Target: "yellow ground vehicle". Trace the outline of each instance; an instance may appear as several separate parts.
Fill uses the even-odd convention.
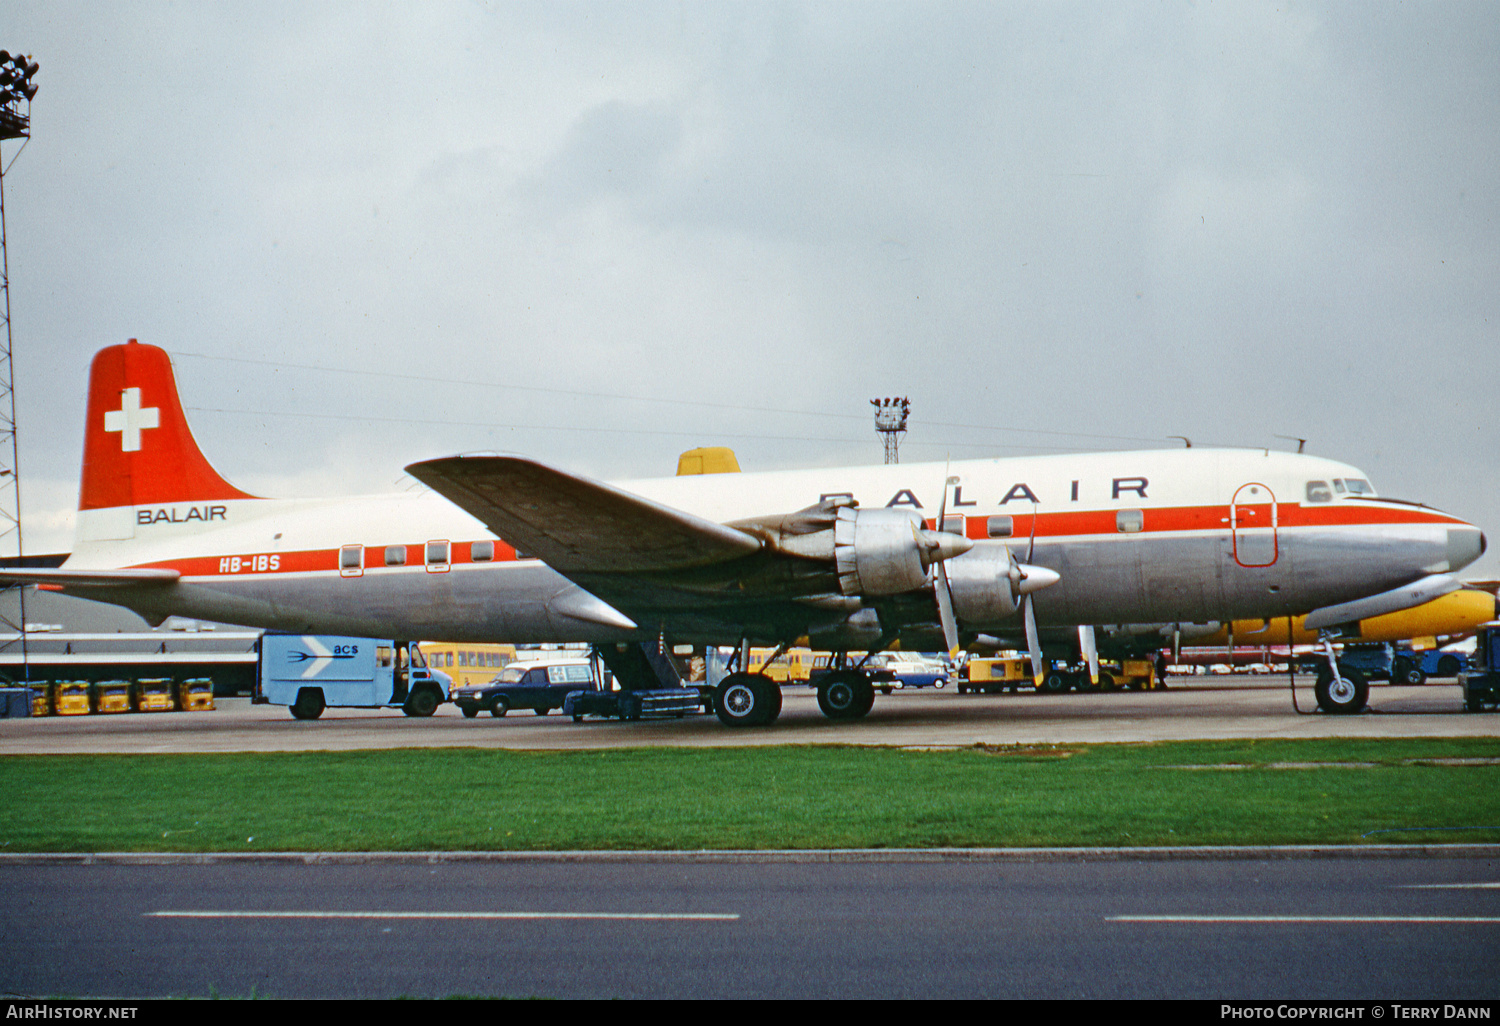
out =
[[[171,678],[147,678],[137,680],[130,684],[129,693],[129,703],[131,711],[143,712],[172,711],[174,707],[173,696],[173,682]]]
[[[774,649],[751,649],[750,673],[762,673],[779,683],[806,684],[815,669],[823,670],[827,668],[829,653],[800,648],[794,648],[786,651],[767,667],[764,661],[773,653]]]
[[[996,657],[992,658],[972,658],[967,661],[968,680],[960,679],[958,685],[959,693],[976,692],[989,693],[1033,688],[1033,680],[1029,657]]]
[[[516,647],[508,644],[422,642],[420,648],[429,668],[441,670],[452,679],[451,689],[484,685],[492,679],[507,665],[516,659]]]
[[[1105,691],[1127,688],[1134,690],[1151,690],[1163,685],[1157,679],[1154,665],[1149,659],[1127,659],[1113,664],[1101,663],[1098,686],[1093,685],[1086,671],[1079,675],[1074,687],[1080,691]]]
[[[1163,686],[1157,677],[1154,664],[1146,659],[1126,659],[1114,662],[1100,662],[1098,685],[1093,684],[1086,669],[1067,670],[1056,668],[1049,669],[1044,676],[1040,690],[1049,693],[1062,693],[1073,689],[1081,692],[1112,691],[1121,688],[1148,690]],[[1013,657],[973,658],[967,662],[968,680],[959,682],[960,693],[969,692],[995,693],[999,691],[1030,690],[1034,687],[1029,656]]]
[[[51,715],[52,711],[50,699],[50,682],[32,681],[27,684],[31,698],[31,716],[35,717]]]
[[[48,684],[52,710],[55,715],[84,715],[91,712],[90,684],[86,681],[58,681]]]
[[[91,683],[88,687],[91,712],[105,714],[130,712],[130,683],[124,680],[111,680]]]
[[[201,711],[214,709],[213,682],[211,678],[192,678],[176,682],[173,694],[173,707],[180,711]]]

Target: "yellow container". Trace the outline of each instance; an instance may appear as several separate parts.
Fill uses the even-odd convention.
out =
[[[90,705],[91,712],[102,714],[125,713],[130,711],[130,683],[124,680],[111,680],[92,683],[89,687]]]

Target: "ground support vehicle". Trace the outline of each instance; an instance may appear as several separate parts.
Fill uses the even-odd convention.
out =
[[[1429,678],[1456,678],[1460,672],[1470,667],[1466,653],[1434,649],[1418,652],[1399,645],[1394,658],[1393,679],[1396,683],[1423,684]]]
[[[1029,658],[1025,657],[991,658],[970,658],[958,682],[958,693],[994,693],[1005,691],[1031,690],[1034,685]]]
[[[52,712],[58,716],[77,715],[85,715],[91,713],[90,682],[81,680],[51,682],[48,687]]]
[[[206,711],[214,709],[214,681],[210,678],[193,678],[175,682],[173,694],[173,708],[179,711]]]
[[[1464,710],[1473,712],[1500,707],[1500,627],[1485,627],[1478,632],[1472,665],[1458,674],[1458,681],[1463,691]]]
[[[131,711],[130,698],[130,682],[123,680],[108,680],[91,683],[88,688],[91,712],[100,714],[123,713]]]
[[[259,676],[252,702],[259,704],[284,704],[297,719],[317,719],[327,707],[383,708],[398,707],[408,716],[430,716],[448,696],[447,677],[430,671],[416,642],[336,636],[314,636],[267,632],[260,641]]]
[[[1099,667],[1098,683],[1094,684],[1086,667],[1075,674],[1075,689],[1081,691],[1111,691],[1123,688],[1134,690],[1152,690],[1164,686],[1152,661],[1144,659],[1127,659],[1116,662],[1100,662]]]
[[[678,717],[706,710],[713,703],[697,688],[605,691],[603,690],[580,690],[569,693],[564,700],[563,711],[577,722],[590,715],[627,720],[638,720],[646,718]]]
[[[174,705],[172,678],[145,678],[136,680],[131,683],[129,694],[131,711],[138,712],[173,711]]]
[[[32,715],[32,708],[33,702],[31,689],[23,685],[0,686],[0,718],[23,718]]]

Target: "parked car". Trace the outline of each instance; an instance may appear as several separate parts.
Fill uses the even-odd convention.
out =
[[[596,684],[594,663],[587,658],[567,657],[512,662],[486,684],[456,689],[450,697],[467,718],[486,710],[501,718],[513,709],[531,709],[541,716],[563,707],[565,698],[570,692],[595,689]]]
[[[872,685],[886,695],[897,689],[933,687],[940,689],[947,684],[951,672],[939,662],[890,656],[876,656],[868,666],[872,671]]]

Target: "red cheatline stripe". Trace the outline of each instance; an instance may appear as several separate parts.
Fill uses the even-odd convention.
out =
[[[244,576],[267,572],[286,573],[328,572],[339,569],[339,548],[273,553],[243,553],[224,556],[204,556],[142,564],[141,567],[176,569],[185,577]],[[1278,529],[1403,524],[1459,524],[1464,523],[1436,511],[1358,507],[1318,509],[1283,503],[1278,509]],[[1126,539],[1154,533],[1228,530],[1228,507],[1203,506],[1197,507],[1144,508],[1142,530],[1119,536]],[[1036,538],[1055,541],[1078,536],[1117,536],[1116,509],[1036,514]],[[1033,513],[995,514],[966,516],[965,535],[979,540],[987,537],[989,517],[999,515],[1013,517],[1012,543],[1024,542],[1031,536]],[[408,567],[424,566],[425,541],[364,546],[364,570],[385,570],[384,551],[389,546],[404,544],[408,552]],[[472,564],[469,541],[452,541],[449,565]],[[495,541],[493,563],[515,561],[515,550],[503,542]],[[240,559],[238,571],[226,560]],[[273,571],[268,564],[273,555],[278,563]]]

